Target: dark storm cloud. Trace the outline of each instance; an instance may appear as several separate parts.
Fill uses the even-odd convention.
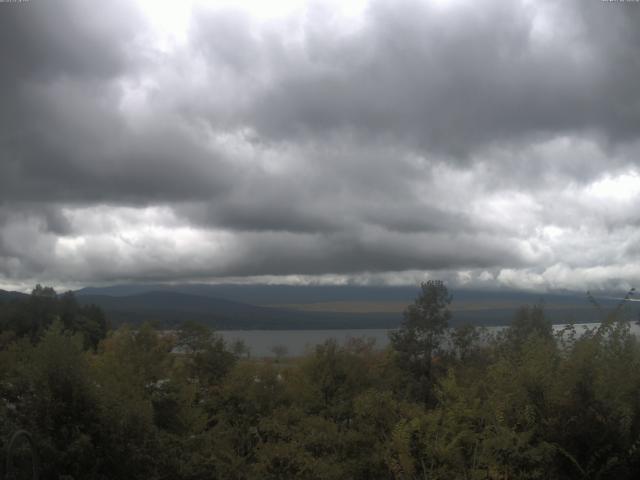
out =
[[[0,143],[3,161],[0,165],[0,188],[4,199],[50,202],[128,202],[145,203],[187,198],[211,198],[228,183],[222,170],[212,171],[222,155],[202,144],[199,130],[176,121],[170,116],[131,119],[122,109],[122,102],[127,90],[127,81],[135,87],[140,70],[152,57],[140,39],[145,27],[140,13],[131,2],[108,2],[99,6],[73,0],[54,2],[36,1],[25,4],[6,4],[0,11],[0,82],[3,86]]]
[[[215,202],[203,204],[191,204],[178,208],[177,211],[186,216],[192,222],[207,227],[214,225],[241,231],[264,231],[307,232],[332,232],[343,226],[338,220],[320,212],[312,212],[307,208],[297,205],[297,201],[291,200],[271,204],[267,203],[258,203],[253,195],[248,195],[245,199],[238,202],[230,201],[219,204]]]
[[[485,2],[371,1],[358,19],[344,20],[333,7],[311,2],[302,13],[282,20],[260,21],[236,8],[195,7],[185,42],[159,47],[153,27],[133,3],[116,1],[99,5],[73,0],[32,2],[0,5],[0,159],[0,276],[20,281],[36,278],[76,282],[148,279],[166,280],[271,275],[350,275],[412,271],[457,272],[471,281],[491,279],[512,285],[572,286],[582,277],[640,278],[605,240],[609,238],[635,238],[637,219],[629,210],[640,149],[640,8],[632,4],[601,2]],[[615,197],[623,183],[631,193]],[[608,270],[592,270],[604,258]]]
[[[308,236],[303,242],[291,235],[249,235],[241,237],[241,250],[248,254],[242,255],[227,269],[220,274],[233,276],[269,274],[279,275],[296,274],[324,274],[328,273],[347,274],[355,272],[382,272],[414,269],[437,270],[451,268],[487,268],[498,263],[523,266],[524,262],[513,252],[517,249],[507,241],[499,245],[490,239],[461,235],[453,237],[441,234],[428,235],[422,234],[405,235],[383,231],[373,228],[367,228],[357,232],[318,236]]]
[[[364,28],[350,35],[337,33],[329,12],[313,12],[303,26],[302,41],[292,43],[286,32],[280,32],[259,45],[249,36],[247,22],[237,21],[234,28],[229,27],[230,17],[200,17],[195,44],[202,44],[212,65],[232,68],[258,59],[253,65],[260,69],[266,58],[271,79],[266,87],[259,89],[243,120],[255,126],[263,134],[279,140],[321,135],[350,128],[367,139],[378,135],[422,150],[447,154],[449,158],[466,157],[485,144],[535,139],[539,135],[596,131],[612,142],[634,139],[640,119],[638,106],[640,65],[638,60],[640,9],[629,6],[617,8],[598,2],[563,2],[562,6],[544,2],[528,5],[491,1],[472,6],[466,3],[443,13],[442,8],[427,2],[406,1],[402,2],[373,2],[367,10]],[[233,30],[243,46],[235,57],[219,38],[221,24],[224,31]]]
[[[132,38],[141,19],[138,12],[130,6],[130,2],[118,0],[96,4],[88,4],[80,0],[49,1],[41,0],[31,0],[28,5],[23,4],[5,5],[0,13],[0,52],[1,80],[4,87],[11,88],[10,82],[46,82],[61,76],[77,76],[102,78],[114,75],[131,66],[132,56],[126,48],[127,42]]]

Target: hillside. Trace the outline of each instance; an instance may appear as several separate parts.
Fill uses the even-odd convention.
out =
[[[20,292],[1,290],[0,288],[0,301],[9,301],[11,300],[27,298],[29,296],[28,295]]]
[[[399,316],[387,313],[354,314],[339,312],[306,312],[289,309],[282,309],[259,306],[222,299],[195,295],[172,291],[153,291],[132,295],[115,296],[90,294],[77,294],[81,304],[96,304],[102,308],[113,324],[129,323],[137,324],[147,321],[156,322],[163,326],[170,327],[176,326],[186,320],[196,321],[220,329],[328,329],[351,328],[395,328],[399,322]]]
[[[401,322],[403,309],[414,300],[416,289],[412,287],[241,285],[219,285],[186,284],[182,285],[120,285],[101,288],[86,288],[75,292],[82,303],[94,303],[102,307],[114,323],[138,323],[149,320],[173,327],[186,319],[202,322],[218,329],[325,329],[348,328],[395,328]],[[494,291],[461,290],[454,293],[452,306],[453,318],[452,324],[470,323],[478,325],[506,325],[510,323],[516,310],[522,305],[544,303],[547,317],[554,323],[574,322],[579,323],[598,321],[598,313],[588,301],[585,294],[568,293],[540,294],[510,290]],[[605,309],[613,308],[618,301],[604,296],[598,299]],[[630,315],[637,316],[638,304],[627,305]]]

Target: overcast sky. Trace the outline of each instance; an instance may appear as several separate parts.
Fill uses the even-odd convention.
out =
[[[68,286],[130,282],[236,281],[412,284],[427,278],[445,278],[453,287],[511,287],[537,290],[640,287],[640,3],[592,0],[378,1],[365,2],[161,1],[25,0],[0,5],[0,288],[28,288],[36,282]]]

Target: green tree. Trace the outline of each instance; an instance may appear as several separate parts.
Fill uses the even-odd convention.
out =
[[[271,352],[275,355],[276,359],[276,363],[278,363],[284,358],[288,355],[288,348],[284,345],[275,345],[271,348]]]
[[[30,339],[34,344],[40,340],[48,328],[57,320],[61,322],[63,330],[72,334],[80,333],[83,338],[84,347],[95,349],[100,341],[105,338],[108,330],[108,324],[104,314],[100,308],[94,305],[80,305],[72,292],[67,292],[59,296],[52,287],[44,287],[38,284],[26,299],[17,298],[0,306],[0,345],[6,344],[8,339],[25,337]]]
[[[548,341],[553,341],[553,330],[551,322],[545,318],[543,304],[528,306],[523,306],[518,309],[510,326],[505,332],[506,345],[507,349],[519,351],[529,342],[535,337]]]
[[[316,346],[315,353],[304,360],[301,366],[304,377],[311,387],[312,394],[309,398],[309,405],[313,405],[325,415],[337,421],[349,421],[353,413],[353,400],[355,395],[369,387],[371,381],[365,358],[339,346],[335,339],[329,339],[322,344]]]
[[[205,387],[210,385],[219,383],[224,376],[230,371],[236,362],[237,358],[236,354],[228,350],[224,339],[206,326],[193,322],[185,322],[178,332],[176,347],[185,356],[185,364],[189,376],[196,379]]]
[[[24,420],[20,423],[34,434],[42,461],[44,478],[55,478],[59,475],[71,475],[76,478],[91,477],[98,465],[96,461],[96,435],[99,430],[98,391],[90,376],[89,367],[82,345],[81,335],[72,336],[63,330],[62,322],[56,321],[44,333],[40,342],[34,347],[26,351],[27,355],[22,359],[25,369],[22,373],[24,384],[15,404]]]
[[[478,345],[479,339],[480,341],[481,331],[473,325],[467,324],[456,327],[451,333],[451,342],[456,354],[461,361],[467,360],[474,352]]]
[[[433,373],[433,357],[439,351],[441,342],[448,327],[451,314],[449,308],[452,298],[443,282],[438,280],[430,280],[421,284],[421,291],[413,304],[408,306],[404,313],[404,320],[400,328],[390,334],[390,340],[400,367],[416,380],[417,394],[426,404],[432,400]]]

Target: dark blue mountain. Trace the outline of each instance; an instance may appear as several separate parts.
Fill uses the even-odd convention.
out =
[[[258,305],[300,304],[345,301],[401,301],[412,302],[419,290],[417,286],[369,286],[347,285],[276,285],[254,284],[249,285],[235,284],[177,284],[173,285],[161,284],[137,284],[135,285],[118,285],[103,287],[88,287],[75,292],[79,296],[90,295],[128,296],[151,292],[176,292],[200,296],[217,298]],[[480,302],[488,304],[498,302],[515,302],[521,304],[530,304],[537,303],[541,300],[546,303],[560,303],[587,304],[586,294],[581,292],[539,293],[507,289],[493,290],[476,290],[460,289],[452,291],[454,302]],[[602,301],[611,303],[606,297]]]
[[[358,314],[335,312],[311,312],[264,307],[227,300],[172,291],[153,291],[138,294],[114,296],[78,293],[77,297],[82,304],[95,304],[101,307],[114,324],[126,323],[137,324],[147,321],[155,322],[166,327],[176,326],[186,320],[195,321],[206,324],[218,329],[329,329],[352,328],[394,328],[400,323],[400,316],[396,314],[380,314],[376,313]]]
[[[98,288],[86,288],[75,292],[82,303],[94,303],[102,307],[114,323],[137,323],[148,320],[171,326],[186,320],[199,321],[220,329],[315,329],[356,328],[394,328],[402,321],[402,305],[411,303],[418,293],[418,287],[348,286],[228,285],[184,284],[180,285],[120,285]],[[543,294],[511,290],[457,290],[453,292],[453,324],[469,323],[481,325],[505,325],[510,323],[516,310],[522,305],[543,304],[548,318],[555,323],[600,321],[600,313],[588,302],[586,294],[570,292],[547,293]],[[331,302],[394,302],[399,306],[397,312],[350,313],[328,309],[324,311],[311,311],[299,307],[308,304],[321,304]],[[604,296],[597,299],[606,311],[612,309],[620,301],[610,296]],[[639,303],[631,303],[626,307],[632,317],[637,317]],[[294,310],[290,305],[299,305]]]
[[[0,290],[0,301],[7,301],[26,298],[28,297],[28,295],[20,292],[10,291]]]

